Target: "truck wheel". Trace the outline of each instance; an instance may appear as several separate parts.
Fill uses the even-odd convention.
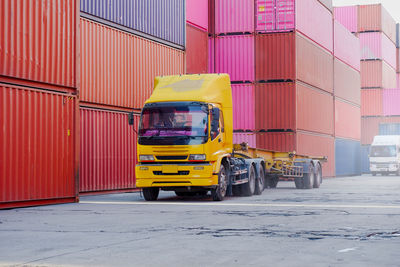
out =
[[[256,179],[255,188],[255,195],[261,195],[264,190],[265,186],[265,172],[263,166],[260,166],[260,173],[258,179]]]
[[[149,188],[143,188],[142,191],[143,191],[143,195],[146,201],[153,201],[157,200],[159,193],[159,188],[153,187]]]
[[[295,181],[295,185],[297,189],[302,189],[304,188],[303,177],[298,177],[293,181]]]
[[[279,181],[279,177],[271,177],[267,179],[269,188],[276,188]]]
[[[249,175],[249,179],[248,183],[243,184],[242,187],[242,192],[244,196],[251,196],[255,193],[256,181],[256,174],[254,168],[254,166],[251,166],[250,169]]]
[[[315,171],[314,182],[313,187],[315,188],[319,188],[321,183],[322,183],[322,169],[320,164],[317,164],[315,167]]]
[[[304,189],[312,189],[314,185],[315,177],[315,173],[313,164],[310,163],[308,173],[306,173],[303,175],[303,179]]]
[[[233,196],[241,196],[242,194],[242,190],[241,185],[234,185],[233,187],[232,185],[232,190]]]
[[[220,170],[218,178],[219,178],[219,182],[217,187],[216,188],[211,190],[212,199],[215,201],[222,201],[224,198],[226,194],[228,182],[228,177],[226,169],[224,165],[222,163],[220,169]]]

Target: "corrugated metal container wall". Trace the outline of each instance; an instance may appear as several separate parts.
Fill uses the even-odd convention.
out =
[[[232,91],[233,109],[233,129],[248,130],[255,130],[255,88],[254,84],[231,84]]]
[[[360,73],[346,64],[336,58],[334,61],[334,95],[343,99],[359,105],[361,104],[361,88]]]
[[[358,6],[358,32],[381,31],[385,33],[389,38],[392,42],[396,43],[396,23],[395,21],[381,4],[377,4],[373,5],[362,5]]]
[[[385,116],[389,116],[400,115],[400,89],[384,89],[383,92],[383,115]]]
[[[229,33],[248,32],[254,32],[254,0],[215,0],[215,34]]]
[[[189,23],[206,31],[208,31],[208,13],[209,11],[208,0],[186,0],[186,21]]]
[[[214,73],[215,71],[215,38],[211,37],[209,37],[208,42],[208,72],[210,73]]]
[[[397,23],[396,26],[396,47],[399,48],[400,46],[400,23]]]
[[[186,73],[192,74],[203,73],[207,73],[208,65],[208,37],[207,32],[193,26],[187,24],[187,28],[186,33],[187,31],[186,52]]]
[[[381,59],[388,63],[392,68],[396,69],[396,48],[394,43],[384,34],[380,32],[368,32],[366,33],[359,33],[358,36],[360,41],[361,59]]]
[[[362,98],[361,104],[361,115],[364,116],[382,116],[383,114],[383,90],[381,89],[364,89],[366,90],[361,90],[361,100]]]
[[[76,112],[77,108],[76,97],[70,94],[52,93],[48,91],[42,91],[0,84],[0,99],[2,114],[0,118],[0,125],[4,128],[0,132],[0,188],[0,208],[59,203],[64,202],[74,202],[77,196],[76,184],[78,164],[76,156],[76,140],[78,132],[75,124],[77,116]]]
[[[335,136],[337,137],[350,139],[357,140],[361,140],[361,111],[360,106],[355,106],[337,99],[335,101]]]
[[[215,0],[208,0],[208,30],[209,34],[215,34]],[[195,1],[197,0],[193,0]]]
[[[379,126],[379,135],[400,135],[400,123],[380,123]]]
[[[400,89],[400,73],[396,73],[396,86],[397,84],[396,88]]]
[[[361,119],[362,139],[361,138],[362,144],[366,144],[368,145],[372,143],[373,139],[374,136],[379,134],[379,125],[385,123],[400,123],[400,116],[393,116],[389,117],[365,117]]]
[[[255,107],[256,113],[256,130],[296,130],[298,129],[333,135],[333,97],[330,95],[320,90],[311,88],[301,83],[267,83],[263,84],[257,84],[255,97],[256,101]]]
[[[215,71],[218,73],[229,73],[231,81],[254,81],[255,75],[254,71],[255,67],[254,62],[254,35],[237,35],[235,36],[223,36],[215,38]]]
[[[141,32],[149,38],[155,37],[178,45],[183,48],[185,45],[185,0],[167,0],[169,1],[159,0],[146,1],[140,0],[115,0],[111,1],[107,0],[80,0],[80,10],[85,13],[131,29],[135,31]]]
[[[256,134],[256,136],[257,148],[278,151],[295,151],[296,149],[296,133],[292,132],[260,132]]]
[[[361,62],[361,88],[396,88],[396,73],[394,69],[390,67],[387,63],[381,60],[369,60]]]
[[[135,175],[134,171],[136,160],[136,143],[137,137],[132,126],[128,125],[128,117],[126,113],[93,109],[80,108],[81,120],[81,130],[80,157],[81,161],[80,168],[80,192],[87,192],[113,190],[128,189],[135,188]],[[139,116],[134,116],[135,120],[134,128],[138,129]]]
[[[36,1],[14,0],[3,0],[0,4],[0,30],[1,34],[0,43],[0,75],[44,83],[74,88],[77,86],[76,80],[78,76],[76,72],[77,56],[77,48],[78,10],[77,1]],[[57,88],[57,90],[65,90],[68,88]]]
[[[330,12],[333,12],[333,5],[332,0],[318,0],[321,4],[325,6]]]
[[[360,43],[358,38],[351,33],[341,24],[335,20],[334,25],[334,56],[341,60],[356,70],[360,72]]]
[[[361,149],[360,142],[358,141],[343,139],[339,138],[335,140],[335,170],[336,176],[361,175]]]
[[[358,32],[358,19],[357,14],[358,16],[358,10],[357,6],[345,6],[343,7],[335,7],[334,10],[334,18],[347,28],[350,32],[354,33]]]
[[[370,173],[370,167],[369,169],[370,164],[369,157],[370,146],[368,145],[362,145],[361,148],[361,172],[364,174]]]
[[[396,48],[396,72],[399,73],[400,71],[400,48]],[[400,88],[399,86],[396,88]]]
[[[88,102],[120,107],[135,108],[141,108],[146,100],[150,95],[152,91],[155,76],[163,75],[184,74],[184,52],[145,39],[140,37],[117,30],[85,19],[81,19],[81,79],[80,100],[84,102]]]
[[[256,135],[252,133],[233,133],[233,143],[236,144],[240,144],[244,142],[249,144],[247,145],[250,147],[256,148]]]

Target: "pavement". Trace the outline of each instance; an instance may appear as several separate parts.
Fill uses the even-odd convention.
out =
[[[171,192],[162,192],[157,202],[145,202],[140,193],[127,193],[81,197],[80,203],[53,205],[37,207],[0,210],[0,266],[223,266],[400,266],[400,176],[357,176],[325,179],[320,189],[296,190],[293,182],[280,182],[277,189],[266,189],[262,195],[249,197],[230,197],[221,202],[213,202],[209,196],[187,198],[177,197]]]

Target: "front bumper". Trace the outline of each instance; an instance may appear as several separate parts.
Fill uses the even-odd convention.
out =
[[[376,173],[385,172],[397,172],[399,168],[398,164],[370,164],[370,171],[373,172],[378,172]]]

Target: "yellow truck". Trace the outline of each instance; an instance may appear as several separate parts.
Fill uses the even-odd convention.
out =
[[[160,190],[173,191],[179,196],[204,195],[211,191],[212,200],[221,201],[228,195],[248,196],[261,194],[266,187],[276,187],[280,177],[292,177],[295,181],[296,188],[303,189],[318,188],[322,181],[322,163],[327,158],[319,157],[300,156],[293,152],[281,152],[261,150],[247,147],[247,144],[233,144],[233,127],[232,96],[229,76],[225,74],[201,74],[197,75],[181,75],[156,77],[153,95],[146,101],[142,110],[138,132],[138,142],[137,147],[138,163],[136,167],[136,186],[142,189],[145,200],[150,201],[157,200]],[[133,125],[133,112],[129,117],[129,123]]]

